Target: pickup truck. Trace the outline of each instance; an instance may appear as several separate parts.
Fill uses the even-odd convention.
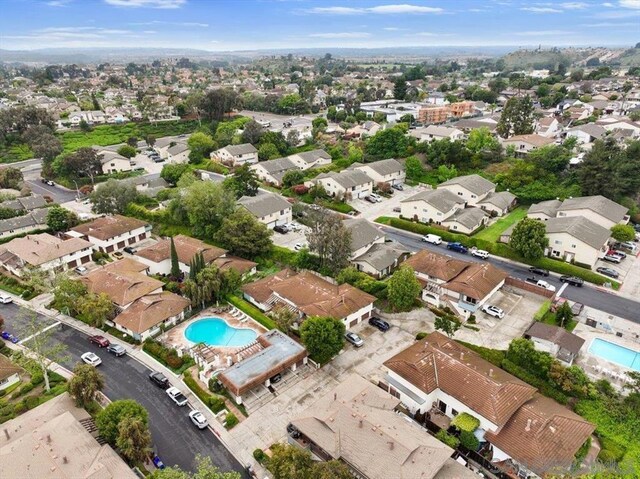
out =
[[[534,277],[530,277],[525,279],[525,283],[532,284],[550,291],[554,291],[555,293],[556,289],[555,286],[554,286],[550,284],[546,281],[538,279]]]

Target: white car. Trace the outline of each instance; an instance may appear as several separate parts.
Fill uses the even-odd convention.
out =
[[[472,249],[471,251],[471,255],[474,256],[478,257],[482,259],[486,259],[489,257],[489,253],[487,251],[479,249]]]
[[[179,406],[183,406],[187,404],[188,401],[186,397],[178,388],[175,387],[171,387],[166,390],[167,395]]]
[[[492,305],[484,305],[481,309],[482,309],[482,311],[491,316],[501,319],[505,316],[505,312],[500,308]]]
[[[87,352],[83,354],[82,353],[81,358],[85,363],[90,365],[96,367],[101,364],[102,364],[102,362],[99,356],[92,352]]]
[[[307,247],[308,246],[304,243],[296,243],[294,247],[294,248],[296,251],[300,251],[302,249]]]
[[[371,193],[369,196],[375,200],[377,202],[382,202],[382,198],[378,195],[374,193]]]
[[[555,292],[556,291],[556,287],[547,282],[543,280],[539,280],[537,284],[539,286],[549,291]]]
[[[188,415],[193,424],[200,429],[204,429],[208,427],[208,422],[204,415],[199,411],[197,410],[191,410]]]
[[[0,293],[0,303],[5,304],[12,303],[13,301],[12,297],[7,294],[3,293]]]
[[[86,273],[88,271],[86,267],[82,266],[79,266],[74,269],[74,270],[77,274],[81,275]]]
[[[423,235],[422,240],[423,242],[427,242],[433,244],[438,245],[442,243],[442,239],[440,236],[433,234],[428,234],[424,236]]]

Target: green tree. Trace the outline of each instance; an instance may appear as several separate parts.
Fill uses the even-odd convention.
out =
[[[310,476],[309,477],[313,479],[353,479],[354,476],[348,466],[344,463],[338,460],[332,460],[330,461],[314,462],[311,468]]]
[[[322,364],[326,363],[342,349],[344,345],[344,336],[346,329],[344,324],[341,320],[330,317],[323,317],[316,316],[305,319],[300,328],[300,332],[301,338],[311,357],[315,360]]]
[[[285,173],[282,178],[282,185],[286,188],[304,183],[304,173],[297,169],[293,169],[295,170],[290,170]]]
[[[236,200],[234,193],[225,187],[220,183],[209,181],[198,181],[189,186],[181,197],[175,200],[185,209],[190,224],[193,228],[195,234],[199,236],[212,236],[220,227],[224,219],[228,217],[236,208],[235,202]]]
[[[240,198],[243,196],[257,196],[260,183],[255,172],[250,168],[248,164],[244,164],[236,169],[232,176],[225,181],[225,186],[226,186],[235,192],[236,198]]]
[[[212,464],[210,456],[204,457],[196,454],[196,471],[192,473],[180,470],[179,466],[167,467],[161,470],[157,469],[148,477],[151,479],[241,479],[240,473],[236,472],[221,472],[217,467]]]
[[[262,145],[270,143],[274,145],[278,150],[281,156],[287,154],[288,150],[288,146],[287,142],[285,138],[281,132],[270,131],[266,131],[262,136],[260,140],[259,144]]]
[[[263,127],[253,119],[245,124],[241,138],[244,143],[257,144],[259,141],[264,131]]]
[[[134,157],[137,153],[136,148],[130,145],[126,144],[122,146],[117,150],[118,154],[124,157],[129,159]]]
[[[109,297],[106,293],[95,294],[91,293],[81,299],[79,303],[79,311],[85,320],[89,322],[92,326],[100,328],[103,327],[106,321],[113,318],[114,312],[114,306]]]
[[[80,306],[81,300],[88,294],[86,286],[80,281],[72,279],[65,275],[60,275],[56,277],[53,290],[54,296],[54,306],[61,312],[70,316],[74,316],[78,314]]]
[[[194,132],[189,138],[187,143],[189,148],[193,154],[200,158],[208,157],[209,153],[214,149],[215,145],[213,138],[209,135],[205,133],[201,132]]]
[[[469,134],[466,143],[467,148],[473,152],[478,153],[489,150],[494,151],[500,147],[498,140],[493,137],[490,131],[487,127],[483,127],[479,128],[474,128]]]
[[[565,301],[556,312],[556,322],[559,326],[564,328],[568,327],[570,323],[573,318],[573,314],[569,303]]]
[[[387,296],[390,304],[395,311],[409,311],[414,305],[416,300],[421,292],[422,288],[416,277],[413,269],[408,266],[403,266],[394,272],[388,281]]]
[[[537,351],[532,341],[522,338],[516,338],[510,342],[506,357],[508,360],[530,372],[540,378],[547,379],[553,359],[548,353]]]
[[[509,241],[509,246],[526,259],[538,259],[542,257],[545,249],[548,245],[548,239],[546,236],[546,228],[544,222],[531,218],[524,218],[518,222],[514,228]]]
[[[436,316],[434,321],[434,325],[435,329],[441,331],[451,338],[460,327],[461,325],[459,320],[452,315],[445,315],[443,316]]]
[[[420,159],[415,156],[411,156],[406,159],[405,164],[406,175],[407,179],[415,181],[420,181],[425,173],[425,170]]]
[[[313,461],[309,452],[288,444],[275,443],[271,448],[272,454],[268,461],[268,469],[273,475],[274,479],[312,479],[309,475],[311,469],[313,465]]]
[[[258,156],[260,161],[264,161],[274,159],[279,157],[280,153],[275,145],[271,143],[264,143],[259,147],[258,152]]]
[[[410,141],[402,130],[396,127],[379,131],[367,141],[366,148],[367,155],[374,159],[401,158],[406,157]]]
[[[84,147],[77,150],[73,153],[68,154],[62,158],[59,164],[58,173],[71,177],[88,177],[93,181],[96,176],[102,173],[102,167],[101,158],[93,148]],[[57,160],[54,165],[58,164]]]
[[[132,464],[143,462],[148,459],[151,448],[151,436],[147,424],[140,419],[135,417],[125,417],[118,423],[118,435],[116,441],[116,445],[124,457]]]
[[[92,204],[92,209],[94,213],[101,214],[124,214],[126,207],[137,199],[138,195],[135,185],[121,182],[111,179],[102,184],[91,193],[90,197]]]
[[[286,334],[291,332],[293,323],[297,320],[296,314],[288,308],[284,307],[279,307],[274,309],[270,312],[270,316],[276,324],[279,329]]]
[[[46,271],[39,267],[29,265],[23,269],[21,278],[23,285],[39,294],[40,293],[44,292],[50,288],[52,282],[52,278],[50,272]]]
[[[348,265],[349,257],[351,253],[351,232],[346,228],[338,215],[317,213],[309,217],[310,227],[306,232],[306,236],[309,246],[309,250],[317,254],[320,259],[321,266],[332,274],[336,274]]]
[[[78,225],[79,223],[79,219],[76,213],[60,206],[56,205],[48,209],[46,221],[49,228],[54,232],[66,231]]]
[[[87,364],[78,364],[74,369],[73,376],[69,382],[68,389],[69,393],[74,399],[77,406],[84,408],[88,407],[94,399],[97,392],[103,390],[105,383],[103,375],[99,373],[95,367]]]
[[[326,119],[322,117],[317,117],[312,120],[312,127],[315,129],[326,128],[328,125],[327,119]]]
[[[253,258],[260,257],[266,254],[270,251],[272,245],[271,236],[273,232],[253,217],[253,215],[243,208],[239,208],[224,219],[220,228],[214,237],[217,242],[233,254],[246,258]]]
[[[178,256],[173,237],[171,237],[170,242],[170,250],[171,270],[170,274],[172,278],[177,279],[182,275],[180,269]]]
[[[129,399],[118,400],[111,403],[98,413],[96,417],[96,425],[101,436],[111,445],[115,445],[118,439],[120,423],[127,418],[137,419],[145,425],[148,425],[148,413],[146,409],[136,401]]]
[[[534,108],[530,97],[528,95],[523,97],[514,96],[508,100],[504,108],[499,121],[497,125],[496,130],[501,137],[506,138],[513,135],[531,134],[534,130]]]
[[[164,165],[160,174],[161,178],[173,185],[177,184],[180,178],[186,171],[190,171],[191,167],[186,163],[173,163]]]
[[[208,120],[213,120],[218,122],[224,120],[224,115],[238,106],[240,101],[238,94],[230,88],[223,88],[210,91],[200,99],[200,102],[198,106],[199,111],[201,111],[204,118]]]
[[[620,224],[616,224],[611,229],[611,235],[615,240],[624,242],[633,241],[635,238],[635,231],[632,225],[624,224],[626,225]]]
[[[397,100],[404,100],[407,94],[407,84],[405,76],[399,76],[394,82],[394,98]]]
[[[19,190],[23,182],[23,174],[19,169],[11,167],[5,167],[0,169],[0,188],[15,189]]]

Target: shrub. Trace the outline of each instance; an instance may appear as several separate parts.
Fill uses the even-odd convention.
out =
[[[567,395],[559,391],[547,382],[528,372],[519,366],[507,359],[504,359],[502,363],[502,368],[525,382],[539,389],[542,394],[555,400],[561,404],[566,405],[569,399]]]
[[[5,396],[6,394],[6,390],[2,389],[4,390],[0,390],[0,398]]]
[[[468,324],[476,324],[476,316],[473,314],[471,314],[467,321]]]
[[[301,196],[307,193],[308,193],[309,189],[307,186],[303,185],[297,185],[291,188],[291,190],[297,195]]]
[[[472,432],[462,430],[459,437],[460,445],[470,450],[475,451],[477,450],[480,444],[479,441]]]
[[[261,464],[265,463],[264,462],[268,457],[265,452],[262,449],[258,448],[253,451],[253,456],[256,461]]]
[[[597,458],[602,462],[606,464],[615,463],[619,462],[624,456],[626,452],[626,448],[618,443],[608,438],[604,437],[598,437],[602,448]]]
[[[29,409],[24,401],[21,401],[14,406],[14,413],[17,415],[21,414],[27,411]]]
[[[427,332],[421,332],[417,333],[415,338],[417,341],[420,340],[424,339],[428,334]]]
[[[211,409],[213,413],[217,413],[224,409],[226,407],[225,400],[222,398],[218,396],[210,396],[208,405],[210,409]]]
[[[29,410],[32,409],[36,408],[39,404],[39,398],[36,396],[30,396],[24,399],[24,401],[26,406]]]
[[[225,428],[229,430],[239,423],[238,419],[237,418],[233,413],[229,412],[226,416],[225,421]]]
[[[34,385],[30,383],[27,383],[21,387],[18,394],[20,395],[24,395],[30,392],[34,389]]]
[[[460,443],[459,439],[454,436],[450,434],[445,430],[441,429],[435,436],[436,438],[450,447],[454,449],[458,447]]]
[[[242,299],[238,297],[233,295],[229,295],[227,299],[229,303],[236,307],[249,316],[270,330],[272,329],[276,329],[276,324],[259,310],[255,307]]]
[[[473,416],[464,412],[457,415],[451,422],[451,424],[462,431],[472,432],[476,430],[480,425],[480,420]]]
[[[44,376],[41,374],[33,374],[31,377],[31,379],[30,384],[34,387],[44,382]]]

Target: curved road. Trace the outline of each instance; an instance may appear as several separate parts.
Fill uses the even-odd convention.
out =
[[[640,302],[635,301],[600,289],[586,283],[583,287],[568,286],[561,295],[564,297],[610,314],[624,318],[640,324]],[[376,224],[378,228],[384,232],[387,237],[402,244],[412,251],[418,251],[422,249],[428,249],[460,259],[479,262],[484,261],[469,254],[462,254],[448,250],[445,244],[435,245],[421,241],[419,236],[412,233]],[[524,279],[532,275],[528,270],[528,266],[511,263],[491,255],[487,261],[506,271],[515,278]],[[544,279],[559,289],[562,285],[557,276],[552,273],[549,277]]]

